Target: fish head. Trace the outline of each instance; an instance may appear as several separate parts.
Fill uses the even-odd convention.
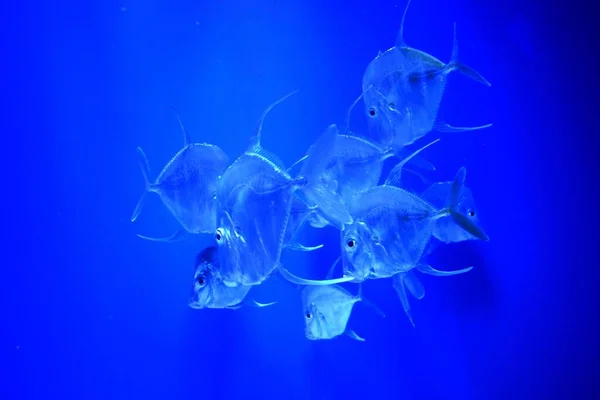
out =
[[[475,225],[479,226],[480,220],[478,211],[471,190],[465,186],[461,192],[456,209],[461,214],[468,219]],[[463,229],[455,225],[455,229],[451,230],[451,234],[447,236],[448,241],[457,242],[468,240],[476,240],[477,238]]]
[[[465,186],[462,191],[461,195],[458,202],[458,211],[465,216],[474,223],[477,224],[479,223],[479,214],[473,197],[472,192],[469,188]]]
[[[391,145],[394,140],[394,115],[397,108],[397,99],[393,96],[383,94],[376,88],[372,88],[365,93],[364,98],[364,102],[365,106],[364,110],[366,118],[368,122],[369,132],[370,138],[377,143],[386,147]]]
[[[214,234],[214,239],[219,250],[218,255],[220,267],[219,272],[227,286],[234,286],[241,284],[242,262],[244,250],[247,248],[244,237],[239,233],[239,229],[237,230],[227,212],[221,212],[218,219],[219,224]]]
[[[310,302],[304,306],[305,333],[305,337],[310,340],[314,340],[327,339],[326,329],[326,324],[325,315],[319,311],[318,307],[314,302]]]
[[[358,283],[368,279],[375,261],[375,251],[374,244],[371,239],[370,231],[364,222],[358,221],[349,226],[345,230],[341,231],[341,237],[342,259],[344,275],[348,275],[355,278],[353,282]]]
[[[209,246],[201,251],[197,256],[192,284],[190,297],[188,301],[188,305],[193,308],[198,309],[206,308],[213,297],[213,288],[216,278],[214,271],[215,267],[218,267],[219,260],[218,257],[218,248],[215,246]]]

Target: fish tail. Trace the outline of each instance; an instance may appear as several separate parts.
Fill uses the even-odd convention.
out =
[[[489,87],[491,85],[489,81],[476,71],[462,63],[459,59],[458,46],[456,28],[456,21],[454,24],[453,42],[453,46],[451,59],[447,67],[447,73],[457,70],[466,76],[480,83]]]
[[[466,176],[466,167],[461,167],[457,173],[454,181],[453,182],[447,208],[441,211],[440,213],[444,213],[452,218],[455,223],[467,232],[481,240],[488,242],[489,238],[485,232],[468,218],[458,211],[459,201],[464,189]]]
[[[145,184],[144,192],[142,194],[135,208],[131,218],[131,222],[135,221],[141,212],[147,195],[151,190],[151,185],[149,179],[149,166],[147,158],[143,150],[138,145],[137,152],[141,169]]]

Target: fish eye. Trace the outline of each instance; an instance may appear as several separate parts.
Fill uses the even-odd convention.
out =
[[[215,233],[215,237],[216,241],[220,242],[223,236],[223,233],[221,228],[218,228]]]
[[[349,239],[347,242],[347,246],[348,248],[352,248],[356,246],[356,242],[355,239]]]
[[[475,210],[471,209],[469,210],[468,211],[468,215],[471,217],[475,217],[475,214],[476,216]]]
[[[305,315],[307,319],[310,319],[312,316],[310,312],[307,312]]]
[[[197,278],[197,283],[201,286],[203,286],[205,284],[205,280],[204,275],[203,277],[202,275]]]
[[[376,111],[375,108],[371,107],[369,110],[369,114],[372,118],[373,117],[376,115]]]

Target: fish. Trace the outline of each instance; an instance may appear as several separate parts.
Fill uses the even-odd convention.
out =
[[[295,275],[280,265],[279,271],[284,278],[290,282],[300,285],[312,285],[316,286],[336,284],[350,281],[361,282],[369,277],[370,272],[375,276],[375,271],[383,277],[388,277],[397,272],[394,265],[382,262],[386,259],[384,253],[376,255],[384,249],[381,245],[367,241],[360,246],[359,250],[353,253],[352,247],[360,236],[369,237],[376,237],[371,233],[372,228],[367,226],[360,218],[364,216],[360,213],[352,214],[352,208],[349,209],[353,218],[358,217],[352,224],[347,226],[341,231],[342,243],[342,248],[350,247],[343,261],[348,268],[344,269],[344,275],[339,278],[327,278],[323,280],[308,279]],[[418,149],[399,162],[390,173],[387,181],[390,186],[396,182],[400,182],[402,169],[408,162],[424,150],[440,140],[436,140]],[[414,231],[418,233],[428,241],[431,232],[414,227]],[[373,187],[356,195],[350,199],[350,207],[365,193],[369,193]],[[433,215],[436,210],[426,202],[420,201],[423,207]],[[347,258],[354,254],[358,261],[354,264]],[[404,239],[409,240],[415,237],[407,236]],[[365,201],[371,200],[368,195]],[[360,265],[353,269],[352,265]],[[423,223],[428,223],[425,218]],[[428,243],[424,242],[423,247]],[[315,223],[311,219],[311,224]],[[393,218],[390,223],[394,222]]]
[[[229,287],[223,284],[222,280],[219,276],[217,271],[219,266],[218,247],[213,245],[207,247],[198,253],[196,257],[195,270],[192,285],[191,294],[188,301],[188,305],[192,308],[197,309],[211,308],[216,309],[238,309],[244,305],[259,307],[266,307],[277,303],[273,302],[264,304],[256,302],[255,300],[247,301],[247,295],[252,286],[245,286]]]
[[[248,285],[258,285],[268,278],[273,271],[278,266],[291,209],[297,191],[307,190],[306,198],[315,199],[315,191],[310,187],[319,183],[313,177],[318,177],[322,163],[319,155],[322,150],[317,146],[313,146],[303,158],[305,158],[300,176],[293,179],[278,157],[262,148],[260,143],[263,120],[272,108],[298,91],[294,91],[267,107],[259,119],[255,134],[251,137],[248,149],[224,171],[217,188],[217,228],[214,234],[215,241],[220,248],[220,275],[227,286]],[[322,203],[308,205],[321,207]]]
[[[414,323],[406,294],[405,287],[418,299],[423,297],[424,289],[414,273],[414,269],[430,275],[443,276],[460,274],[470,271],[472,267],[451,271],[437,271],[424,262],[430,240],[440,220],[447,220],[466,232],[482,240],[486,240],[487,236],[480,228],[460,213],[458,203],[463,192],[466,173],[464,168],[459,169],[449,191],[449,198],[442,209],[436,208],[420,197],[394,185],[401,182],[401,163],[390,172],[384,184],[362,194],[356,198],[350,209],[358,223],[341,233],[341,241],[344,276],[355,276],[354,282],[362,282],[368,279],[392,278],[393,284],[405,312],[414,327]]]
[[[434,227],[433,234],[436,239],[444,243],[461,242],[461,241],[482,239],[486,241],[490,239],[486,233],[477,237],[462,228],[451,219],[447,218],[440,218]],[[421,194],[421,198],[438,208],[447,207],[449,201],[452,188],[452,181],[434,183]],[[479,226],[479,213],[476,207],[472,192],[467,186],[463,186],[462,190],[456,201],[456,211],[461,214],[464,218],[469,219],[474,225]]]
[[[340,235],[341,241],[344,276],[354,276],[353,282],[361,282],[367,279],[387,278],[413,269],[420,261],[431,238],[438,219],[449,218],[467,232],[483,240],[487,238],[483,231],[458,211],[458,201],[464,187],[466,171],[463,167],[458,171],[452,185],[447,206],[441,209],[436,208],[415,194],[394,185],[398,182],[397,174],[400,170],[395,167],[390,173],[385,184],[370,189],[355,196],[349,206],[350,212],[356,222]]]
[[[325,169],[319,178],[323,186],[327,188],[338,201],[335,207],[344,213],[348,213],[346,203],[358,193],[376,186],[379,182],[385,160],[396,155],[392,149],[383,150],[367,140],[357,136],[338,134],[333,153],[329,160]],[[315,228],[321,228],[331,224],[321,214],[318,209],[309,218],[309,223]],[[405,157],[403,163],[411,161],[424,147]],[[351,215],[345,222],[347,223],[352,221]],[[338,229],[342,228],[338,225]]]
[[[221,177],[217,190],[217,228],[214,234],[215,242],[219,246],[220,268],[219,272],[227,286],[234,287],[240,285],[256,285],[262,283],[276,267],[280,256],[292,203],[292,195],[297,187],[304,184],[304,179],[292,179],[277,156],[262,148],[261,143],[261,133],[264,119],[271,109],[298,91],[294,91],[267,107],[259,119],[255,133],[250,139],[247,150],[228,167]]]
[[[326,286],[305,286],[301,295],[302,300],[305,324],[305,336],[310,340],[318,340],[331,339],[344,334],[358,341],[364,341],[364,339],[356,334],[353,330],[347,328],[347,324],[354,306],[357,302],[361,302],[371,307],[380,317],[385,318],[385,314],[381,310],[362,295],[362,285],[358,285],[358,293],[355,297],[338,284]],[[339,256],[329,269],[326,279],[331,279],[337,264],[339,263]]]
[[[332,285],[328,286],[306,286],[301,293],[305,324],[305,335],[308,340],[321,340],[332,339],[343,334],[345,334],[354,339],[360,341],[366,341],[362,337],[358,336],[355,332],[347,327],[348,322],[355,304],[362,300],[361,292],[356,296],[351,295],[348,291],[338,285]]]
[[[438,120],[437,114],[445,89],[448,75],[454,71],[458,71],[472,79],[487,86],[491,86],[489,82],[477,72],[459,61],[458,46],[455,23],[452,56],[447,64],[426,52],[407,46],[403,36],[404,25],[410,1],[408,0],[401,22],[395,45],[386,51],[378,54],[368,65],[363,76],[364,108],[369,128],[369,133],[374,141],[385,146],[390,146],[397,150],[413,143],[431,131],[452,132],[470,131],[488,128],[491,124],[469,127],[454,127]]]
[[[176,113],[184,138],[184,147],[176,153],[163,169],[153,183],[149,180],[150,173],[147,157],[141,147],[136,147],[139,161],[145,184],[145,190],[137,204],[130,221],[135,222],[140,214],[148,194],[153,192],[158,194],[163,203],[179,223],[183,227],[167,238],[152,238],[147,236],[137,235],[143,239],[166,242],[175,241],[187,233],[195,234],[212,233],[216,230],[216,218],[217,204],[215,200],[215,195],[219,179],[229,164],[229,158],[218,146],[206,143],[193,143],[187,131]]]
[[[410,271],[420,259],[431,237],[433,227],[437,214],[437,210],[411,193],[399,188],[381,185],[359,194],[351,204],[351,213],[356,217],[356,223],[340,233],[344,276],[352,276],[357,283],[369,279],[388,278],[400,272]],[[363,202],[362,207],[358,202]]]

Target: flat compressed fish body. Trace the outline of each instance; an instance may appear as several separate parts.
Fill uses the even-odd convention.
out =
[[[361,300],[359,296],[353,296],[339,285],[332,285],[328,286],[306,286],[301,293],[305,320],[305,336],[311,340],[331,339],[344,334],[347,330],[347,324],[352,312],[353,307],[355,303]]]
[[[430,239],[435,222],[433,218],[437,212],[431,205],[409,192],[393,186],[381,185],[364,192],[355,197],[350,204],[350,212],[356,220],[355,224],[341,234],[342,257],[345,275],[354,276],[357,282],[367,279],[387,278],[401,272],[406,272],[414,268],[421,258]]]
[[[237,201],[236,196],[231,194],[236,192],[237,186],[246,186],[253,189],[257,193],[263,193],[283,188],[291,189],[297,181],[292,179],[286,171],[266,157],[260,154],[252,152],[246,152],[237,159],[226,169],[218,183],[217,198],[220,207],[228,208]]]
[[[237,185],[229,196],[235,197],[236,201],[227,201],[228,207],[221,209],[218,214],[218,228],[215,234],[215,238],[220,248],[220,274],[227,285],[235,286],[240,285],[255,285],[263,282],[277,266],[281,253],[292,201],[292,193],[289,186],[273,189],[269,192],[259,193],[247,185]]]
[[[191,233],[213,233],[216,227],[216,203],[215,196],[219,178],[228,165],[228,158],[219,147],[208,144],[193,143],[181,150],[165,167],[152,186],[152,190],[157,192],[165,205],[184,228]]]
[[[203,250],[197,255],[196,266],[193,279],[191,294],[187,304],[191,307],[196,309],[209,308],[215,308],[220,309],[233,307],[241,303],[245,298],[251,288],[250,286],[245,286],[229,287],[224,284],[218,273],[219,265],[218,246],[209,246]]]
[[[353,196],[378,184],[385,159],[393,155],[391,151],[383,150],[376,145],[365,139],[356,136],[346,135],[338,135],[332,157],[322,175],[322,180],[327,183],[328,187],[341,197],[344,202],[348,202]]]
[[[386,51],[377,55],[368,65],[363,75],[363,86],[365,113],[368,122],[371,138],[382,145],[391,146],[398,150],[413,143],[434,129],[455,132],[469,131],[487,128],[491,124],[469,127],[453,127],[437,120],[439,107],[446,87],[448,74],[455,70],[489,87],[489,82],[477,72],[465,65],[459,60],[456,30],[456,24],[454,24],[454,32],[452,54],[450,61],[446,63],[421,50],[410,47],[404,41],[403,32],[406,15],[410,4],[409,0],[404,11],[395,45]]]
[[[442,73],[432,74],[431,71],[440,71],[444,68],[445,64],[434,57],[418,50],[407,47],[393,47],[372,60],[368,66],[363,77],[363,83],[365,111],[369,126],[370,138],[383,146],[392,146],[397,149],[411,144],[432,130],[436,120],[439,107],[447,82],[447,75]]]

